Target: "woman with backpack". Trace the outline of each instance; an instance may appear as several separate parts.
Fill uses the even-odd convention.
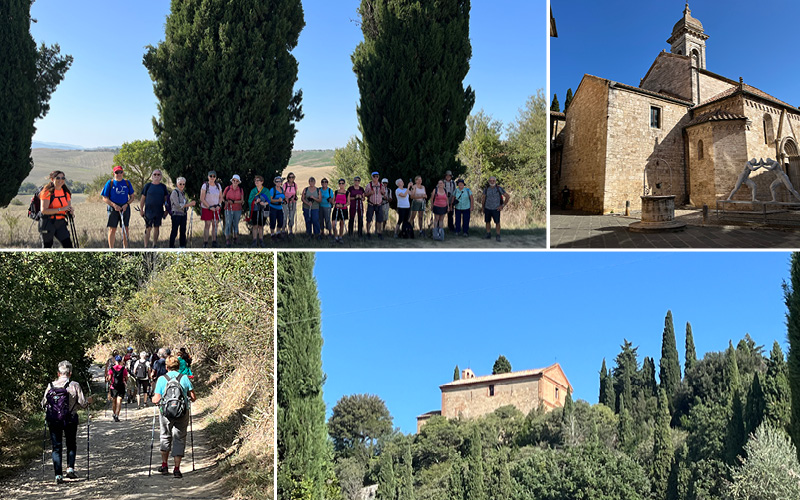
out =
[[[139,354],[139,358],[133,365],[133,376],[135,377],[137,388],[137,407],[142,407],[142,396],[144,396],[144,404],[147,405],[147,399],[150,389],[150,373],[151,367],[150,363],[147,359],[147,353],[143,351]]]
[[[449,196],[445,189],[445,185],[443,180],[439,180],[430,197],[432,201],[432,209],[435,220],[434,219],[433,235],[434,239],[441,240],[443,239],[443,220],[447,213],[449,205]]]
[[[218,225],[220,221],[221,201],[222,190],[220,185],[217,181],[217,176],[214,170],[208,172],[208,181],[202,185],[200,195],[201,209],[201,219],[204,223],[203,247],[208,248],[209,230],[212,229],[211,240],[211,247],[217,248],[216,238]]]
[[[191,409],[190,402],[195,402],[196,398],[192,384],[188,377],[178,372],[180,362],[177,356],[171,356],[166,359],[167,373],[158,378],[152,403],[161,405],[161,412],[159,412],[160,432],[160,449],[162,462],[157,471],[164,475],[169,475],[168,459],[171,450],[174,461],[173,474],[175,478],[181,478],[180,465],[186,446],[187,429],[191,416]]]
[[[315,177],[309,177],[309,185],[303,190],[302,194],[303,212],[306,229],[306,235],[311,237],[320,235],[319,209],[321,197],[319,188],[315,187]]]
[[[122,399],[125,395],[128,372],[124,365],[122,356],[118,355],[115,358],[116,364],[110,368],[108,375],[110,382],[110,397],[112,401],[112,411],[114,422],[120,422],[119,416],[121,411]]]
[[[423,220],[427,201],[427,195],[425,186],[423,185],[421,176],[416,176],[414,180],[414,186],[409,186],[409,190],[411,199],[411,222],[413,227],[415,217],[417,218],[419,224],[420,236],[424,236],[424,224]]]
[[[252,247],[263,246],[263,230],[269,213],[268,202],[269,197],[266,189],[263,185],[264,181],[262,176],[257,175],[254,179],[255,186],[251,191],[249,195],[250,217],[250,222],[252,225]]]
[[[288,228],[287,235],[291,236],[293,233],[296,216],[297,194],[297,185],[295,182],[295,174],[290,171],[287,175],[287,182],[283,183],[282,190],[285,195],[286,200],[285,205],[284,215]]]
[[[180,231],[179,242],[180,248],[185,248],[187,239],[186,235],[187,215],[187,208],[191,208],[196,205],[196,201],[187,202],[185,191],[186,180],[183,176],[176,179],[176,189],[174,189],[169,198],[169,208],[172,224],[169,242],[169,248],[175,248],[175,239]]]
[[[338,181],[338,190],[334,193],[333,200],[333,230],[335,242],[343,243],[343,237],[345,226],[345,221],[348,220],[349,190],[348,192],[345,179],[341,178]],[[338,227],[338,235],[337,232],[337,225]]]
[[[397,188],[395,192],[397,202],[398,222],[394,231],[394,237],[397,238],[399,232],[403,226],[408,224],[410,213],[410,206],[409,190],[404,187],[404,183],[402,179],[397,179],[396,184]]]
[[[285,228],[286,216],[284,209],[286,205],[286,195],[283,187],[281,183],[283,179],[279,176],[274,178],[274,185],[269,191],[269,215],[270,233],[272,238],[280,237]]]
[[[39,193],[41,207],[39,225],[39,231],[41,235],[43,248],[52,248],[54,239],[58,239],[61,244],[62,248],[73,248],[73,244],[70,238],[70,233],[67,226],[67,216],[71,218],[74,213],[74,209],[71,204],[71,193],[66,184],[64,171],[57,170],[50,173],[50,181]]]
[[[66,477],[70,479],[76,479],[75,468],[77,449],[77,433],[79,421],[76,410],[88,407],[93,401],[93,397],[85,398],[79,383],[70,380],[72,375],[72,364],[67,361],[63,361],[58,364],[58,374],[56,380],[48,384],[42,402],[42,406],[46,411],[46,422],[49,429],[52,448],[52,457],[56,483],[61,484],[64,478],[63,469],[63,444],[66,440],[67,456],[67,468]]]
[[[239,174],[234,174],[231,180],[231,185],[225,188],[222,195],[223,203],[225,207],[225,224],[224,231],[226,242],[226,247],[230,247],[232,237],[234,246],[238,244],[239,228],[239,222],[242,214],[243,196],[244,198],[243,190],[240,186],[241,180]]]

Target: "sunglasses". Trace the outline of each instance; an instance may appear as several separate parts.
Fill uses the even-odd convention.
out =
[[[216,175],[210,175],[207,177],[212,178],[216,178]]]
[[[151,175],[155,176],[162,176],[162,174],[158,173],[155,173]]]
[[[346,183],[342,182],[337,183],[340,185],[344,185]]]
[[[288,179],[293,179],[296,177],[292,176],[289,176]]]
[[[65,180],[65,177],[63,176],[58,176],[54,178],[57,180]]]

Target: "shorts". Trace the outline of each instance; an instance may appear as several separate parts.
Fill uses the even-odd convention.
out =
[[[220,221],[222,216],[221,212],[215,212],[211,210],[206,208],[201,208],[201,221]]]
[[[187,433],[190,417],[190,409],[187,405],[186,414],[181,419],[171,422],[163,415],[159,415],[160,438],[159,440],[160,444],[159,449],[163,452],[172,452],[172,457],[183,457],[185,450]]]
[[[447,214],[448,208],[449,207],[444,207],[434,206],[433,209],[433,213],[436,215],[443,215]]]
[[[384,222],[383,211],[381,205],[369,204],[367,212],[367,219],[366,217],[367,222],[372,222],[373,216],[374,215],[376,222],[380,223]]]
[[[150,382],[148,379],[136,379],[138,391],[140,393],[147,393],[149,392]]]
[[[251,221],[252,225],[257,226],[265,226],[268,219],[268,210],[259,210],[251,212]]]
[[[161,227],[162,222],[163,218],[163,213],[159,214],[155,214],[151,216],[145,213],[144,219],[146,228],[156,227],[157,228]]]
[[[500,211],[498,210],[484,209],[485,219],[485,223],[489,223],[493,220],[495,224],[499,224],[500,220]]]
[[[125,385],[115,386],[111,385],[113,386],[110,386],[110,393],[112,398],[119,398],[123,397],[126,393],[126,390]]]
[[[426,204],[424,200],[412,200],[411,207],[411,211],[414,212],[420,212],[424,211],[425,207],[425,203]]]
[[[120,212],[112,209],[109,205],[108,210],[107,208],[108,216],[107,227],[111,228],[115,228],[120,226]],[[126,228],[130,225],[130,206],[129,205],[127,209],[122,214],[122,219]]]
[[[334,222],[335,221],[344,221],[348,220],[348,209],[346,208],[342,208],[336,207],[338,208],[334,208],[332,213]]]

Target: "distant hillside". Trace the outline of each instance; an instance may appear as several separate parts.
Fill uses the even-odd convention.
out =
[[[68,144],[33,141],[32,146],[33,149],[42,148],[52,149],[75,150],[81,150],[86,148],[81,146]]]
[[[292,155],[288,167],[327,167],[333,165],[333,160],[334,150],[303,150],[301,151],[293,151]]]

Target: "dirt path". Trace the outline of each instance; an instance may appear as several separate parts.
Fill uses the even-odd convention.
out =
[[[222,483],[214,459],[214,453],[207,448],[202,420],[202,404],[199,400],[194,409],[194,437],[195,471],[192,471],[191,447],[188,442],[181,470],[184,474],[182,479],[157,474],[156,469],[161,463],[158,448],[158,422],[156,425],[152,476],[148,478],[148,468],[153,417],[153,406],[137,409],[135,404],[131,404],[125,421],[125,408],[121,414],[122,422],[113,422],[110,410],[106,413],[98,411],[92,416],[90,431],[90,479],[86,480],[86,422],[82,420],[77,437],[78,449],[76,464],[77,480],[67,480],[61,485],[56,486],[48,441],[44,478],[41,458],[31,464],[16,477],[0,483],[0,498],[12,498],[21,500],[46,499],[90,498],[105,499],[112,498],[128,500],[162,498],[189,499],[223,499],[231,496]],[[95,387],[102,387],[102,375],[95,377]],[[63,464],[66,471],[66,451]]]

